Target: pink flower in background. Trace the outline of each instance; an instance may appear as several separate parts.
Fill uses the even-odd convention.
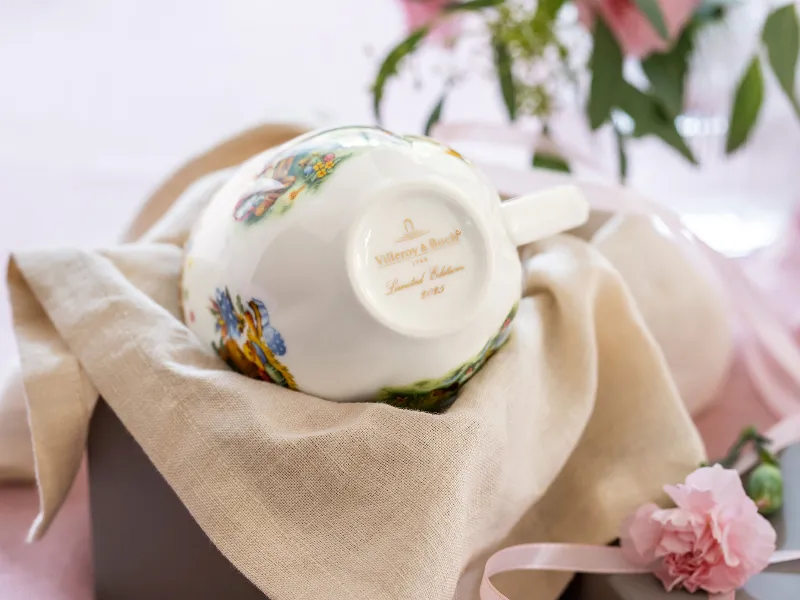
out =
[[[752,576],[762,571],[768,564],[775,549],[776,534],[769,522],[760,515],[755,504],[747,495],[737,472],[716,465],[699,469],[687,477],[685,484],[665,487],[666,491],[678,507],[671,509],[661,509],[653,504],[642,506],[623,523],[621,539],[622,549],[628,559],[637,564],[647,565],[654,564],[654,571],[668,591],[682,587],[691,592],[701,589],[711,593],[727,593],[740,587]]]
[[[595,18],[599,15],[613,32],[625,55],[641,58],[653,52],[667,50],[671,44],[663,40],[644,15],[638,8],[634,0],[576,0],[581,21],[589,28],[593,27]],[[699,4],[701,0],[658,0],[660,5],[670,39],[676,39],[692,15]]]
[[[447,5],[452,4],[453,0],[399,0],[405,12],[407,28],[409,32],[430,24],[441,16],[444,9]],[[459,23],[457,17],[449,17],[444,19],[433,29],[432,38],[445,42],[454,39],[460,31]]]

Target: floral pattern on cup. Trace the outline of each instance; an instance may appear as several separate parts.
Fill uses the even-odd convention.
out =
[[[463,156],[448,146],[431,137],[416,135],[399,136],[378,128],[347,126],[328,130],[281,148],[256,177],[247,192],[243,194],[234,207],[233,216],[235,220],[249,225],[270,218],[285,214],[293,205],[299,196],[316,191],[333,175],[339,164],[362,150],[378,145],[395,144],[426,144],[443,150],[448,154],[466,162]]]
[[[247,224],[254,224],[265,218],[283,215],[292,207],[296,199],[303,193],[313,193],[333,174],[339,164],[354,154],[344,148],[332,145],[328,147],[303,149],[290,148],[274,157],[259,174],[256,178],[249,193],[242,196],[236,204],[233,213],[234,219]]]
[[[400,408],[404,408],[429,412],[442,412],[450,407],[455,401],[463,385],[479,371],[494,353],[508,341],[510,334],[510,327],[519,306],[515,304],[505,319],[498,333],[488,341],[478,354],[458,367],[452,370],[439,379],[421,380],[409,386],[399,387],[386,387],[381,390],[376,400]]]
[[[210,311],[216,320],[215,328],[219,335],[218,343],[212,343],[213,350],[233,369],[244,375],[280,385],[292,389],[297,389],[295,381],[288,369],[276,357],[286,354],[286,345],[280,333],[270,325],[268,310],[263,301],[253,298],[245,305],[237,293],[234,302],[228,289],[217,288],[215,294],[210,303]]]

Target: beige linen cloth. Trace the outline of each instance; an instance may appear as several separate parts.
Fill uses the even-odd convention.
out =
[[[661,485],[680,480],[703,459],[702,446],[658,349],[620,276],[595,249],[575,237],[561,236],[529,248],[525,292],[509,343],[470,382],[447,414],[431,415],[375,404],[333,403],[234,374],[182,324],[179,315],[180,248],[195,217],[226,175],[224,171],[185,188],[201,175],[227,167],[296,133],[292,127],[264,126],[220,146],[178,173],[147,205],[125,238],[140,241],[97,251],[63,250],[13,254],[8,279],[21,356],[42,509],[30,535],[42,535],[62,502],[81,460],[89,418],[98,393],[104,397],[221,552],[272,600],[475,600],[483,563],[492,551],[510,544],[534,541],[606,543],[615,537],[620,519],[640,502],[662,499]],[[565,574],[525,573],[498,578],[498,587],[516,600],[553,600],[569,580]]]

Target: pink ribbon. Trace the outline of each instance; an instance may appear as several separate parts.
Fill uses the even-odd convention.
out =
[[[749,337],[743,348],[744,363],[765,404],[781,421],[766,434],[772,440],[772,450],[776,452],[800,441],[800,350],[789,330],[767,307],[767,303],[734,262],[716,252],[689,232],[683,225],[678,215],[665,207],[648,201],[629,189],[616,185],[604,185],[577,180],[573,177],[553,172],[518,170],[501,165],[482,163],[481,167],[502,194],[511,197],[548,187],[567,183],[574,184],[582,189],[594,210],[618,213],[639,214],[656,219],[668,230],[679,245],[704,257],[714,269],[731,303],[732,308],[746,327]],[[509,600],[491,584],[490,577],[504,572],[520,570],[546,570],[576,573],[617,574],[638,574],[652,571],[627,561],[620,548],[588,545],[540,543],[514,546],[501,550],[490,557],[486,565],[480,589],[480,600]],[[472,124],[439,125],[434,135],[446,142],[456,139],[505,144],[520,144],[520,136],[503,128]],[[800,560],[800,550],[774,552],[770,564]],[[736,467],[741,474],[756,463],[755,453],[750,452],[743,455]],[[716,600],[734,600],[735,591],[711,596]],[[534,147],[529,140],[524,140],[524,145]]]
[[[652,572],[647,568],[635,565],[626,560],[620,548],[571,544],[543,544],[514,545],[496,553],[487,561],[480,589],[480,600],[509,600],[497,590],[490,581],[490,577],[506,572],[521,570],[546,570],[576,573],[613,574],[639,574]],[[769,564],[776,564],[800,560],[800,549],[791,551],[775,551]],[[730,592],[709,596],[714,600],[735,600],[735,590]]]
[[[621,549],[617,547],[572,544],[537,543],[508,547],[493,554],[486,564],[480,588],[480,600],[510,600],[495,588],[490,579],[492,576],[506,572],[522,570],[544,570],[577,573],[612,574],[635,574],[650,573],[652,569],[631,563],[624,556]],[[777,424],[767,432],[766,436],[772,441],[771,448],[775,453],[800,441],[800,414],[786,418]],[[780,550],[773,553],[769,564],[776,564],[800,560],[800,550]],[[756,461],[755,454],[751,452],[742,457],[736,468],[740,473],[752,467]],[[711,600],[735,600],[735,590],[727,593],[712,595]]]

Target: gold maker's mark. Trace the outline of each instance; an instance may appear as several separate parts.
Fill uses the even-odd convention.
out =
[[[416,239],[428,233],[428,230],[416,230],[412,221],[412,220],[407,218],[403,221],[405,232],[405,234],[399,238],[396,239],[395,243],[401,243],[415,239]]]

